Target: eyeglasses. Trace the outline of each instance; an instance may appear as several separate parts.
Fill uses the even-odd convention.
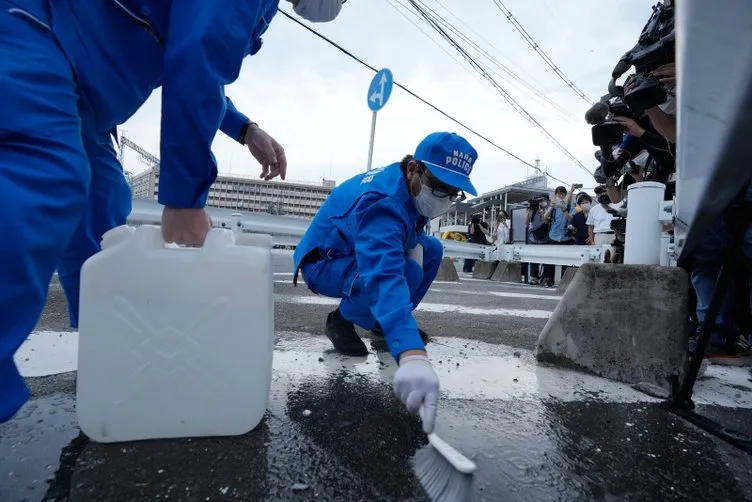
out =
[[[441,182],[433,176],[423,162],[419,162],[419,164],[422,169],[423,174],[429,183],[426,185],[434,196],[440,198],[448,198],[453,203],[460,202],[466,200],[466,196],[464,192]]]

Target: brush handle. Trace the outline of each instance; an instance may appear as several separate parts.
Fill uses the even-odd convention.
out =
[[[458,471],[464,474],[472,474],[476,468],[476,464],[451,446],[435,434],[432,433],[428,435],[429,442],[441,455],[445,459]],[[421,406],[420,413],[421,419],[423,416],[423,409]]]

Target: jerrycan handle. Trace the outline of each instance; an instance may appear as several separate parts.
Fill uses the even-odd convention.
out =
[[[203,246],[202,250],[207,251],[219,250],[235,243],[235,239],[231,230],[219,228],[212,228],[209,232]]]
[[[162,249],[165,247],[165,242],[162,236],[162,231],[161,227],[153,225],[141,225],[136,229],[131,238],[131,241],[133,245],[145,250]]]

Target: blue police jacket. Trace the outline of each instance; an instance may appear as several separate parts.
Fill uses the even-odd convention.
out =
[[[216,161],[211,151],[212,140],[219,129],[239,142],[242,129],[249,119],[236,110],[224,93],[224,86],[236,80],[244,57],[259,51],[262,36],[276,13],[279,0],[240,0],[229,2],[210,0],[34,0],[22,3],[50,11],[39,14],[52,19],[52,30],[71,64],[81,93],[98,131],[108,132],[132,116],[156,88],[162,87],[161,152],[159,203],[178,208],[205,207],[209,187],[217,177]]]
[[[404,275],[406,261],[409,251],[417,246],[419,236],[423,234],[427,219],[417,212],[399,164],[395,163],[384,168],[378,168],[351,178],[333,190],[316,215],[296,248],[294,255],[294,271],[298,272],[304,258],[314,250],[329,258],[355,257],[358,273],[345,280],[360,280],[373,315],[384,333],[393,356],[398,359],[400,353],[412,349],[424,349],[412,311],[411,294]],[[351,285],[345,284],[342,291],[350,291]],[[399,342],[395,350],[392,344]],[[343,278],[330,278],[337,281]],[[314,284],[311,290],[316,293]]]

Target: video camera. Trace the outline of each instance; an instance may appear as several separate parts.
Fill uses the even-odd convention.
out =
[[[624,127],[614,117],[627,117],[639,123],[644,117],[646,110],[665,103],[667,99],[666,89],[651,72],[663,65],[675,61],[675,42],[674,9],[672,0],[666,0],[655,5],[651,16],[640,34],[637,45],[623,55],[614,69],[608,87],[609,93],[604,96],[585,113],[585,121],[592,126],[592,140],[594,145],[601,148],[594,153],[599,165],[593,176],[598,183],[605,183],[606,179],[630,172],[635,166],[629,162],[631,155],[620,154],[617,159],[613,157],[613,147],[625,141]],[[631,66],[635,67],[635,86],[625,95],[623,86],[616,86],[616,82]]]
[[[651,72],[664,65],[675,61],[675,31],[673,2],[669,0],[663,2],[653,6],[653,13],[644,27],[639,37],[637,45],[623,55],[612,72],[612,77],[608,86],[609,93],[614,96],[623,97],[628,107],[637,114],[666,102],[667,96],[665,88]],[[615,85],[617,81],[631,66],[635,66],[635,87],[625,96],[623,87]]]
[[[624,126],[613,118],[618,116],[630,118],[634,120],[638,120],[642,114],[637,115],[632,111],[623,98],[608,94],[604,96],[585,113],[585,119],[587,123],[593,125],[592,130],[592,139],[593,145],[601,147],[609,147],[617,144],[622,141],[624,133]]]
[[[602,147],[594,153],[595,159],[600,163],[594,172],[594,178],[598,184],[604,184],[608,178],[619,178],[623,175],[633,173],[640,173],[644,175],[644,171],[649,167],[646,162],[650,157],[640,164],[634,162],[640,158],[640,153],[644,151],[644,146],[639,139],[627,134],[623,138],[617,148],[614,143],[600,146]]]
[[[540,195],[535,197],[528,199],[527,203],[527,207],[534,212],[537,212],[540,208],[541,202],[547,202],[550,200],[544,195]]]

